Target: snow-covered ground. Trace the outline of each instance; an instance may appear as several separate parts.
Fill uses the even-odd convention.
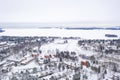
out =
[[[7,28],[2,30],[5,30],[5,32],[0,33],[0,36],[52,36],[67,37],[72,37],[70,36],[75,37],[80,37],[84,39],[113,39],[113,38],[111,38],[105,37],[105,34],[114,34],[118,36],[119,39],[120,37],[120,31],[118,30],[74,30],[60,29],[54,28],[48,29],[44,29],[30,28]],[[116,38],[114,36],[114,40],[115,39],[118,39]]]
[[[11,28],[7,29],[6,27],[5,32],[0,33],[0,36],[49,36],[66,37],[81,37],[83,39],[115,39],[120,38],[120,31],[118,30],[74,30],[58,29],[55,28],[51,29],[44,29],[28,28],[16,28],[18,29]],[[82,60],[83,61],[87,61],[79,56],[80,54],[82,55],[89,56],[96,55],[99,53],[88,50],[85,50],[78,46],[78,40],[72,39],[68,39],[67,41],[69,42],[65,43],[64,44],[65,39],[55,39],[55,41],[50,43],[45,44],[40,47],[40,50],[43,52],[37,57],[38,59],[44,58],[45,55],[50,55],[51,53],[52,57],[51,60],[58,61],[59,61],[59,59],[52,56],[55,54],[56,54],[56,50],[63,51],[76,52],[76,56],[80,57],[79,58],[78,61],[74,61],[74,62],[70,60],[64,59],[63,62],[65,64],[75,66],[80,66]],[[28,53],[28,55],[24,57],[23,58],[23,59],[26,58],[28,59],[23,60],[23,63],[25,60],[25,62],[30,60],[33,59],[29,64],[23,65],[19,64],[18,66],[12,66],[12,70],[9,75],[11,75],[13,73],[18,72],[24,70],[24,71],[30,69],[28,68],[32,69],[36,67],[39,68],[44,67],[38,64],[37,63],[37,61],[35,57],[31,56],[31,53]],[[92,73],[91,69],[86,67],[87,66],[83,66],[83,70],[81,70],[81,76],[86,75],[88,76],[88,79],[86,80],[97,80],[100,75]],[[67,69],[66,69],[63,71],[58,71],[57,69],[55,70],[57,71],[53,70],[54,74],[49,76],[44,77],[46,78],[46,79],[54,75],[56,75],[60,74],[65,73],[67,74]],[[118,36],[117,38],[111,38],[105,37],[105,34],[114,34]],[[14,58],[16,56],[11,56],[7,59],[10,60],[12,60],[13,57],[15,60],[15,61],[19,59],[17,58],[18,57]],[[105,78],[109,79],[110,80],[109,77],[114,75],[112,73],[108,73]],[[72,73],[67,75],[67,77],[73,76],[74,73],[69,71],[68,72]],[[38,49],[38,47],[34,47],[33,49]],[[88,61],[91,63],[90,60],[87,60]],[[61,78],[60,80],[65,80]],[[61,62],[57,62],[57,64],[59,63]],[[43,75],[41,73],[41,72],[39,74]],[[4,79],[2,80],[6,80],[8,79]],[[38,63],[41,61],[39,59],[39,62]],[[37,75],[37,74],[38,73],[34,74]],[[22,59],[21,57],[21,61]],[[43,65],[45,65],[44,63]],[[70,80],[72,80],[71,78]]]

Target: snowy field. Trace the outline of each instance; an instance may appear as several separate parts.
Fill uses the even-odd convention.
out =
[[[18,29],[14,28],[7,28],[2,30],[5,30],[5,32],[0,33],[0,36],[51,36],[66,37],[80,37],[84,39],[116,39],[120,38],[120,31],[118,30],[74,30],[60,29],[54,28],[48,29],[44,29],[30,28],[16,28]],[[113,37],[115,38],[111,38],[105,37],[105,34],[114,34],[118,36],[117,38]]]

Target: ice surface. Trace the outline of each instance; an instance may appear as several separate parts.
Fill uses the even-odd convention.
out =
[[[4,29],[6,31],[2,33],[0,33],[0,36],[52,36],[67,37],[72,37],[70,36],[76,37],[80,37],[84,39],[115,39],[120,38],[120,31],[118,30],[72,30],[60,29],[54,28],[48,29],[44,29],[30,28],[15,28],[17,29],[13,28],[9,28],[7,29],[8,28]],[[116,38],[111,38],[105,37],[105,34],[114,34],[119,36]]]

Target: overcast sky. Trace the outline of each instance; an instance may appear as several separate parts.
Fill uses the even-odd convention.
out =
[[[0,0],[0,22],[38,22],[43,23],[41,22],[48,23],[65,22],[95,22],[112,23],[119,24],[120,22],[120,0]]]

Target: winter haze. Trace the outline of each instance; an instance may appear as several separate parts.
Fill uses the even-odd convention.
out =
[[[5,25],[9,26],[13,26],[13,22],[14,23],[19,23],[29,26],[28,24],[30,23],[33,24],[32,27],[36,27],[37,24],[37,27],[39,22],[39,27],[58,26],[70,26],[74,27],[92,26],[119,26],[120,24],[120,4],[120,0],[0,0],[0,23],[2,23],[1,26],[4,27]],[[14,24],[15,25],[17,24]]]

